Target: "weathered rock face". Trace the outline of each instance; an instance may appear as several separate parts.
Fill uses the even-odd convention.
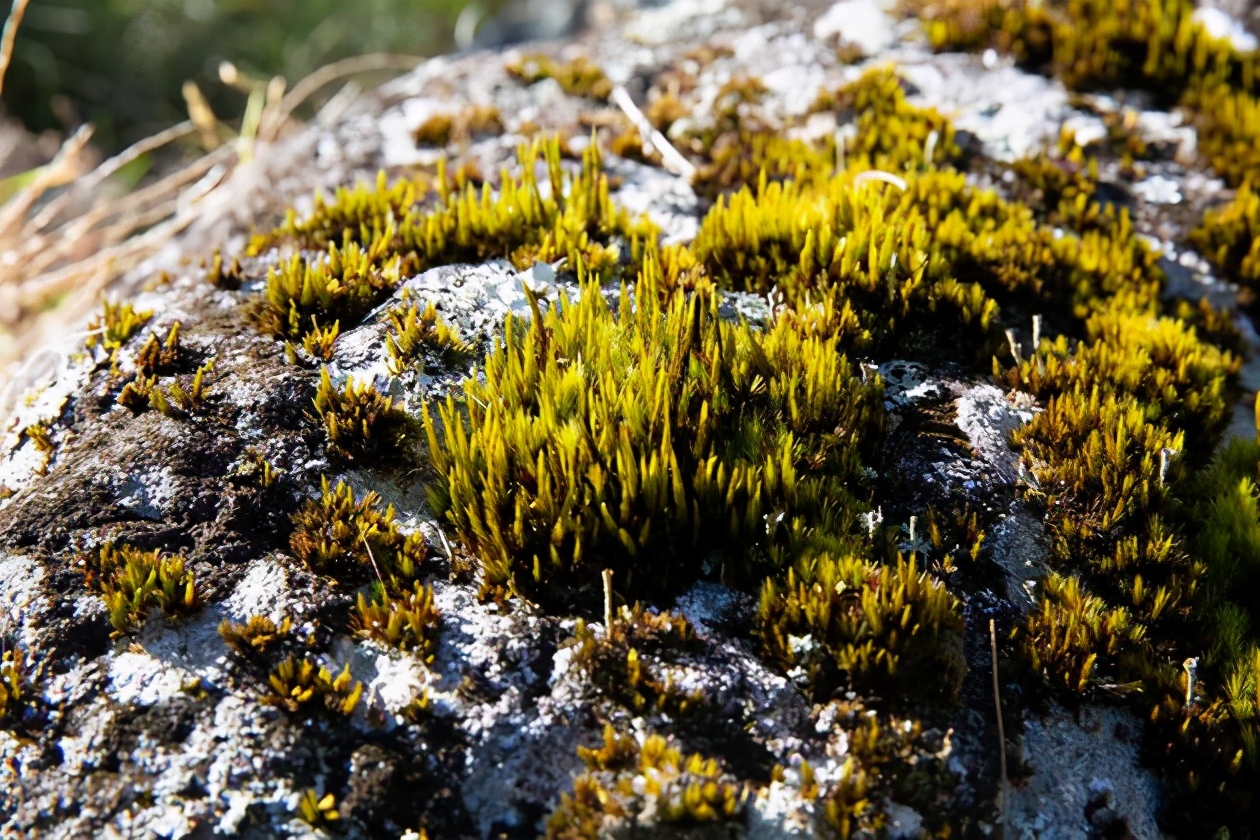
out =
[[[246,837],[350,836],[533,837],[588,766],[577,749],[598,747],[606,724],[644,740],[652,732],[713,759],[744,798],[731,820],[665,825],[665,803],[605,824],[612,836],[775,838],[886,831],[890,837],[956,836],[1159,837],[1160,779],[1139,763],[1141,719],[1124,707],[1088,703],[1072,711],[1022,695],[1017,679],[1002,685],[1015,783],[1001,799],[989,625],[1000,643],[1034,603],[1049,538],[1021,491],[1031,479],[1008,439],[1044,407],[1030,395],[1007,391],[974,365],[897,354],[860,359],[864,371],[881,376],[891,431],[884,445],[882,493],[869,521],[927,559],[960,600],[967,673],[956,696],[929,703],[852,691],[817,697],[801,674],[772,662],[754,634],[758,591],[721,583],[721,558],[675,601],[649,605],[685,615],[696,637],[680,648],[643,649],[643,665],[689,707],[635,703],[602,691],[584,668],[581,639],[605,633],[603,603],[547,610],[505,591],[487,595],[476,557],[430,509],[420,424],[409,426],[396,453],[370,464],[334,453],[314,403],[322,374],[317,358],[257,329],[251,313],[289,252],[282,246],[243,257],[247,233],[274,225],[284,205],[308,215],[314,192],[431,166],[450,153],[486,174],[513,165],[513,150],[532,133],[557,133],[579,152],[594,126],[620,127],[620,112],[547,79],[527,85],[507,71],[518,52],[438,58],[354,103],[334,120],[261,151],[186,236],[118,286],[118,294],[153,317],[115,353],[68,338],[64,363],[20,401],[0,440],[0,641],[24,652],[23,689],[0,730],[0,811],[7,836]],[[809,114],[818,94],[855,80],[868,65],[894,61],[918,104],[937,107],[963,132],[978,186],[1001,180],[996,166],[1053,142],[1065,121],[1084,135],[1104,124],[1057,83],[996,57],[930,53],[915,21],[898,19],[873,0],[777,3],[677,0],[636,10],[549,54],[585,54],[638,102],[671,73],[685,110],[671,137],[705,125],[731,79],[760,78],[757,118],[801,138],[849,131],[834,115]],[[458,391],[473,362],[430,352],[422,366],[393,375],[386,344],[391,306],[430,302],[479,359],[503,336],[505,315],[529,321],[532,296],[584,293],[566,266],[522,268],[501,260],[438,266],[405,276],[381,305],[341,330],[325,361],[332,383],[372,381],[415,421],[425,405]],[[356,636],[350,612],[374,576],[338,581],[296,558],[292,516],[319,494],[323,477],[393,505],[398,529],[428,545],[417,578],[431,587],[438,616],[431,658]],[[1181,274],[1189,294],[1220,292],[1205,261],[1176,245],[1223,184],[1168,153],[1130,185],[1114,163],[1100,174]],[[101,548],[117,544],[182,556],[201,603],[172,617],[142,600],[140,618],[120,631],[102,597]],[[713,197],[666,167],[605,154],[613,203],[651,218],[667,243],[692,241]],[[150,331],[163,339],[178,321],[180,352],[157,381],[187,390],[205,363],[206,396],[168,411],[123,405]],[[975,511],[987,537],[976,563],[954,574],[917,521],[926,509]],[[362,684],[351,712],[301,702],[274,677],[285,654]],[[474,105],[498,109],[500,130],[418,146],[413,132],[436,115],[462,113]],[[866,789],[857,787],[857,745],[876,718],[895,747]],[[722,292],[722,318],[765,326],[780,305],[757,294]],[[1194,133],[1155,110],[1140,110],[1134,128],[1152,143],[1193,145]],[[276,646],[231,648],[219,626],[260,616],[272,622]],[[202,266],[216,249],[239,263],[228,282]],[[825,801],[845,786],[853,822],[840,824]],[[814,641],[791,636],[797,653]]]

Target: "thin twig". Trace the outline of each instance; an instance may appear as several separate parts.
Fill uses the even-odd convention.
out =
[[[655,128],[646,116],[637,106],[624,87],[618,85],[611,91],[610,98],[635,125],[642,137],[648,140],[661,156],[665,168],[673,173],[689,180],[695,178],[697,168],[677,150],[660,131]]]
[[[7,18],[0,40],[0,94],[3,90],[4,80],[11,61],[15,39],[29,0],[16,0]]]
[[[380,570],[376,562],[372,551],[369,544],[366,539],[366,536],[361,534],[361,539],[366,549],[372,566],[382,586],[384,586],[384,581]]]
[[[313,72],[301,80],[270,109],[264,114],[259,127],[258,138],[263,141],[276,139],[285,122],[295,109],[324,87],[341,78],[365,72],[384,70],[412,70],[425,59],[421,57],[379,53],[352,57],[331,63]]]
[[[1006,793],[1009,785],[1006,750],[1006,743],[1000,692],[1000,685],[998,671],[998,653],[996,637],[995,620],[991,618],[989,622],[993,679],[993,688],[999,738],[1000,784],[998,808],[1005,824]]]
[[[613,577],[613,570],[609,569],[605,569],[602,573],[604,593],[605,636],[611,636],[613,628],[613,589],[612,585]]]

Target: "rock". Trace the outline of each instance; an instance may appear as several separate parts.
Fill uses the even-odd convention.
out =
[[[812,634],[785,639],[794,669],[773,658],[755,634],[760,590],[728,578],[720,549],[695,550],[701,579],[646,608],[683,616],[695,633],[680,649],[642,645],[615,665],[655,675],[661,703],[620,700],[595,685],[581,639],[612,639],[597,593],[583,589],[564,609],[529,602],[512,586],[494,590],[430,506],[431,465],[410,455],[428,445],[420,415],[476,375],[509,316],[520,326],[533,319],[532,300],[581,299],[575,265],[496,259],[409,271],[377,307],[343,324],[326,360],[256,330],[249,314],[292,245],[241,258],[241,289],[213,286],[195,259],[242,252],[249,231],[270,229],[281,205],[309,215],[313,194],[434,165],[440,154],[417,147],[412,134],[424,119],[478,105],[498,108],[504,133],[459,143],[459,159],[483,174],[517,166],[512,149],[534,132],[558,132],[578,157],[593,125],[625,129],[621,114],[550,79],[524,86],[506,68],[522,53],[498,50],[438,58],[362,97],[336,119],[259,149],[179,240],[115,285],[117,295],[155,313],[144,329],[163,336],[178,320],[186,352],[181,381],[213,359],[206,410],[184,416],[120,405],[118,379],[138,371],[138,338],[117,356],[67,340],[49,375],[24,392],[0,431],[0,641],[29,655],[31,701],[0,730],[0,823],[6,836],[239,837],[536,837],[594,759],[608,726],[643,750],[659,732],[684,754],[706,755],[742,793],[733,819],[691,829],[609,819],[604,836],[804,838],[835,830],[850,806],[857,836],[924,837],[956,824],[959,837],[987,836],[1001,818],[1008,838],[1159,837],[1160,779],[1138,761],[1140,719],[1120,706],[1010,703],[1002,720],[1024,772],[1000,811],[989,619],[1002,639],[1029,612],[1047,568],[1047,524],[1024,496],[1036,484],[1009,440],[1045,406],[956,361],[860,357],[854,375],[884,382],[886,472],[863,475],[893,502],[864,513],[861,528],[914,558],[959,597],[959,697],[899,704],[878,692],[812,690],[811,667],[831,667]],[[1105,132],[1103,119],[1072,102],[1063,86],[998,57],[931,53],[916,22],[900,20],[880,1],[677,0],[609,11],[612,21],[546,50],[578,49],[641,102],[649,86],[686,65],[687,126],[703,132],[732,80],[756,76],[764,85],[759,119],[815,140],[845,131],[834,116],[804,119],[818,95],[859,75],[836,47],[859,47],[865,67],[896,61],[916,103],[946,112],[988,163],[1014,160],[1058,136],[1062,122]],[[379,566],[346,584],[301,561],[290,539],[295,514],[321,495],[322,478],[390,506],[398,530],[426,544],[417,578],[432,590],[436,643],[427,655],[361,637],[350,610],[386,582]],[[120,542],[183,557],[200,588],[200,608],[170,620],[154,609],[129,630],[113,624],[93,564],[104,547]],[[334,388],[371,384],[407,414],[399,448],[377,464],[332,455],[313,405],[324,367]],[[610,201],[659,225],[665,245],[694,241],[713,196],[662,167],[607,154]],[[1141,231],[1163,246],[1158,213],[1200,205],[1221,183],[1170,161],[1128,189]],[[472,357],[454,361],[433,347],[409,370],[390,371],[391,311],[405,301],[431,303]],[[351,710],[293,711],[302,688],[276,684],[281,654],[362,689]],[[722,292],[718,313],[728,323],[765,328],[782,308],[781,293]],[[982,558],[969,565],[970,544],[942,545],[921,513],[930,509],[980,522]],[[1137,123],[1152,141],[1179,147],[1195,135],[1163,112],[1143,111]],[[1206,262],[1189,251],[1166,260],[1185,269],[1169,286],[1221,291]],[[251,620],[269,622],[276,647],[229,641]],[[665,770],[639,767],[618,795],[643,796]],[[917,689],[954,695],[953,673],[933,673]],[[477,34],[498,42],[522,24],[506,19]],[[789,527],[791,511],[765,511],[766,528]],[[565,34],[572,20],[562,13],[546,30]],[[632,242],[618,242],[614,261],[628,262]],[[47,426],[51,452],[30,431]],[[966,176],[985,185],[994,168]],[[618,307],[620,289],[602,291]]]

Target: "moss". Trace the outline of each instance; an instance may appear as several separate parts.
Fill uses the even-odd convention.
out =
[[[340,390],[333,386],[327,368],[323,368],[313,403],[316,418],[323,424],[329,450],[347,460],[368,461],[378,459],[387,453],[394,453],[403,441],[408,421],[407,414],[393,405],[392,397],[382,396],[371,383],[358,383],[347,377],[344,388]]]
[[[935,109],[913,106],[906,99],[905,84],[891,67],[877,67],[866,71],[856,80],[832,92],[824,92],[813,105],[812,112],[831,111],[837,115],[841,124],[855,124],[856,135],[852,141],[846,143],[843,152],[846,157],[851,156],[858,167],[880,169],[898,173],[956,165],[963,161],[962,149],[958,146],[952,124]]]
[[[252,615],[243,624],[224,619],[218,626],[217,631],[226,644],[239,655],[246,658],[252,658],[274,651],[289,638],[292,630],[291,620],[286,616],[279,625],[265,615]]]
[[[450,143],[454,127],[454,118],[448,114],[435,114],[419,125],[413,132],[413,136],[417,144],[430,146],[443,147]]]
[[[1074,347],[1066,336],[1043,340],[1036,352],[1005,377],[1006,383],[1042,397],[1095,387],[1103,393],[1131,394],[1146,406],[1157,408],[1159,418],[1173,429],[1189,433],[1199,453],[1203,455],[1229,423],[1229,402],[1241,365],[1241,359],[1199,339],[1194,328],[1177,319],[1107,308],[1090,318],[1085,324],[1085,338]]]
[[[297,809],[297,815],[301,820],[317,830],[332,827],[340,820],[340,814],[337,809],[335,796],[330,793],[322,796],[314,789],[308,788],[303,793],[299,801]]]
[[[111,354],[128,342],[130,338],[136,334],[152,316],[152,311],[136,311],[130,302],[115,302],[105,301],[100,315],[96,316],[88,323],[88,336],[84,343],[90,349],[100,345],[106,352]]]
[[[506,66],[508,73],[526,84],[532,84],[545,78],[554,79],[565,93],[571,96],[584,97],[602,101],[608,99],[614,86],[601,68],[583,55],[564,63],[542,53],[536,53],[525,56]]]
[[[428,553],[420,534],[404,535],[398,530],[392,505],[380,510],[380,496],[373,491],[356,500],[353,489],[341,482],[331,488],[326,478],[322,481],[322,493],[319,498],[310,500],[293,516],[294,530],[290,538],[290,546],[295,556],[315,572],[350,579],[365,577],[366,570],[373,569],[380,575],[392,575],[404,580],[411,580]]]
[[[256,319],[263,332],[282,338],[301,339],[310,330],[319,330],[321,324],[344,321],[353,324],[393,291],[402,278],[400,257],[387,254],[392,232],[387,229],[366,248],[351,240],[343,245],[329,244],[326,255],[313,258],[296,255],[268,271],[265,300],[258,303]]]
[[[481,371],[464,382],[462,407],[453,397],[424,417],[432,460],[441,478],[431,501],[478,554],[487,580],[542,597],[594,584],[602,567],[614,569],[621,589],[630,597],[684,587],[701,574],[697,546],[735,550],[722,575],[735,582],[752,574],[749,552],[759,548],[773,554],[809,544],[842,542],[854,527],[861,482],[861,453],[876,447],[882,424],[878,383],[863,386],[829,340],[804,336],[783,320],[763,334],[717,317],[716,299],[659,294],[660,276],[650,264],[632,297],[625,288],[615,312],[593,286],[585,286],[577,303],[563,297],[543,312],[531,296],[536,315],[528,327],[512,320]]]
[[[822,697],[839,690],[893,686],[949,699],[957,695],[965,669],[961,646],[962,617],[959,603],[943,586],[918,569],[915,557],[899,559],[895,565],[879,565],[854,556],[837,557],[823,554],[798,561],[782,586],[769,579],[763,585],[757,619],[757,632],[767,655]]]
[[[86,583],[101,594],[111,623],[118,635],[136,633],[153,608],[159,609],[167,616],[173,618],[198,610],[203,597],[194,575],[186,569],[186,561],[179,555],[164,556],[157,550],[146,552],[128,545],[117,546],[109,544],[101,548],[98,556],[85,558]]]
[[[353,713],[362,695],[363,684],[352,679],[348,664],[335,678],[326,667],[317,664],[310,659],[290,656],[278,664],[268,677],[268,687],[271,693],[263,697],[263,703],[279,706],[290,712],[310,714],[319,710],[347,716]]]
[[[1106,0],[1058,0],[1036,4],[1012,0],[988,0],[980,4],[951,0],[947,2],[916,2],[905,4],[923,14],[927,33],[934,47],[976,50],[991,46],[1013,53],[1023,64],[1047,67],[1073,89],[1146,89],[1164,98],[1164,102],[1173,102],[1190,86],[1218,82],[1251,86],[1256,82],[1256,56],[1234,52],[1228,41],[1211,36],[1203,25],[1193,20],[1194,4],[1186,0],[1128,0],[1115,4]]]
[[[440,624],[440,614],[434,605],[432,588],[416,582],[410,587],[389,587],[381,583],[374,585],[370,595],[359,594],[351,621],[352,630],[357,636],[375,640],[394,648],[413,651],[425,661],[431,661],[437,644],[437,631]]]
[[[733,779],[722,772],[716,761],[696,754],[686,757],[661,736],[649,735],[641,745],[632,737],[617,734],[610,725],[605,727],[603,747],[591,749],[579,747],[579,755],[589,770],[575,779],[572,793],[563,794],[560,804],[547,821],[547,837],[562,840],[603,836],[645,820],[658,831],[667,831],[670,826],[682,827],[740,820],[748,795]]]
[[[443,364],[451,364],[468,357],[473,353],[473,347],[439,317],[436,307],[431,302],[422,310],[413,302],[405,300],[402,306],[394,307],[387,313],[389,321],[389,331],[386,336],[387,366],[390,373],[397,376],[407,369],[422,361],[422,353],[427,350],[435,353]]]
[[[413,134],[418,145],[444,147],[453,142],[466,143],[481,137],[502,135],[505,130],[501,114],[496,107],[484,105],[466,107],[455,114],[443,113],[435,114],[416,128]]]
[[[637,603],[632,609],[623,608],[616,613],[611,627],[598,631],[579,619],[572,642],[572,664],[583,674],[584,682],[598,697],[611,700],[638,714],[657,712],[676,716],[685,714],[705,700],[700,694],[683,692],[667,678],[661,679],[652,662],[671,654],[697,650],[698,642],[693,629],[684,617],[676,614],[650,612]]]
[[[574,271],[611,272],[622,262],[622,242],[634,257],[656,232],[647,221],[634,220],[611,204],[597,144],[592,142],[584,153],[581,172],[573,176],[562,167],[560,143],[551,138],[519,149],[519,176],[502,171],[497,191],[485,183],[479,192],[463,170],[448,178],[443,161],[429,191],[429,180],[402,180],[389,185],[382,172],[375,186],[339,190],[332,202],[317,196],[314,212],[303,221],[291,213],[283,225],[251,242],[251,254],[285,243],[325,253],[315,257],[300,252],[268,271],[265,299],[255,302],[254,318],[262,332],[302,344],[312,354],[327,358],[340,328],[354,324],[398,287],[402,277],[441,265],[508,257],[521,269],[538,261],[553,263],[564,259]],[[548,190],[538,182],[538,168],[547,171]]]
[[[1190,235],[1192,243],[1230,280],[1238,283],[1250,292],[1252,299],[1260,292],[1260,197],[1249,183],[1243,185],[1230,202],[1206,212],[1201,223]],[[1259,163],[1252,171],[1260,171]]]
[[[812,804],[814,837],[845,839],[883,836],[888,829],[888,806],[892,802],[915,808],[924,817],[923,836],[950,836],[958,827],[944,822],[941,807],[957,785],[942,756],[949,750],[938,731],[925,732],[920,721],[883,714],[855,699],[833,700],[824,713],[831,722],[832,734],[843,739],[845,753],[840,772],[827,781],[819,779],[808,761],[800,762],[796,784],[798,796]]]
[[[25,709],[31,705],[35,696],[35,673],[28,663],[26,653],[20,648],[7,645],[0,655],[0,727],[8,728],[20,720]]]

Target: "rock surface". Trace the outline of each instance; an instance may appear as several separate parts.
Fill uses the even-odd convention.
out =
[[[575,748],[598,744],[605,720],[636,732],[669,731],[689,750],[714,756],[752,791],[746,837],[811,837],[815,805],[801,794],[803,760],[821,783],[843,777],[848,737],[831,706],[812,703],[793,679],[762,660],[747,633],[756,601],[716,582],[700,583],[672,605],[698,628],[697,650],[652,664],[679,689],[706,697],[702,718],[683,727],[664,713],[637,714],[594,695],[573,662],[574,621],[516,600],[482,602],[477,581],[451,567],[454,554],[425,500],[423,477],[403,469],[345,469],[329,460],[319,428],[308,416],[319,368],[287,362],[283,344],[246,327],[242,302],[257,294],[278,253],[243,260],[238,292],[210,285],[198,263],[213,252],[240,253],[250,229],[266,229],[282,205],[308,211],[312,193],[433,162],[440,152],[417,146],[412,133],[427,117],[471,105],[494,105],[504,117],[504,135],[473,140],[465,155],[489,173],[508,163],[528,124],[583,141],[582,116],[597,106],[546,81],[525,87],[504,71],[512,52],[439,58],[361,98],[331,125],[315,126],[257,154],[189,232],[115,289],[155,315],[147,327],[162,335],[177,320],[191,355],[187,370],[213,358],[209,414],[179,421],[154,410],[135,416],[108,395],[110,371],[101,351],[67,352],[54,374],[33,385],[0,431],[0,615],[5,645],[19,645],[37,665],[38,710],[0,736],[0,820],[6,837],[304,837],[318,831],[297,816],[304,792],[336,793],[341,837],[397,837],[424,828],[431,837],[533,837],[582,767]],[[989,618],[1006,628],[1030,605],[1045,550],[1041,522],[1019,499],[1022,469],[1006,441],[1041,408],[1030,398],[956,371],[884,362],[897,471],[914,496],[905,509],[941,499],[975,506],[990,524],[986,554],[1001,574],[965,591],[968,673],[960,707],[931,722],[952,779],[950,815],[969,814],[964,836],[1158,838],[1159,783],[1139,762],[1132,715],[1109,707],[1016,711],[1005,727],[1023,769],[1003,813],[998,810],[997,742],[989,654]],[[690,100],[700,120],[723,82],[744,74],[764,80],[770,117],[802,114],[820,90],[851,81],[869,64],[894,61],[914,87],[913,101],[941,109],[993,160],[1011,159],[1052,141],[1065,121],[1091,124],[1057,82],[1017,70],[1005,57],[931,54],[913,22],[896,18],[877,1],[758,3],[747,0],[676,0],[629,12],[575,42],[635,98],[660,73],[703,44],[729,48],[700,68]],[[323,475],[378,494],[395,507],[403,530],[424,533],[433,552],[425,573],[442,617],[432,662],[350,637],[342,617],[353,597],[288,556],[289,515],[317,492]],[[135,638],[113,638],[102,600],[85,587],[81,558],[114,540],[181,553],[210,593],[203,610],[177,623],[154,617]],[[256,615],[292,622],[295,638],[334,674],[346,667],[365,689],[354,716],[302,719],[260,702],[266,678],[240,664],[215,628]],[[546,295],[577,292],[571,274],[494,263],[438,267],[406,280],[400,291],[434,303],[465,340],[489,348],[508,314],[530,317],[523,285]],[[335,380],[373,381],[409,412],[452,391],[468,369],[438,364],[395,378],[387,371],[382,309],[355,325],[344,325],[328,367]],[[616,203],[650,216],[670,239],[690,240],[707,205],[685,180],[654,166],[608,156]],[[1130,190],[1147,233],[1160,242],[1171,238],[1159,206],[1201,204],[1219,185],[1173,161]],[[924,816],[902,802],[885,801],[889,837],[922,837]],[[282,476],[265,492],[240,478],[255,455],[265,458]],[[1179,144],[1188,130],[1143,112],[1141,130]],[[760,298],[730,296],[730,309],[754,320],[770,311]],[[48,427],[55,450],[49,457],[23,431],[36,422]],[[1194,260],[1181,260],[1201,288],[1215,283]],[[837,57],[842,42],[869,56],[855,65]],[[416,719],[406,708],[426,695],[429,708]],[[135,342],[120,354],[123,369],[135,364]]]

